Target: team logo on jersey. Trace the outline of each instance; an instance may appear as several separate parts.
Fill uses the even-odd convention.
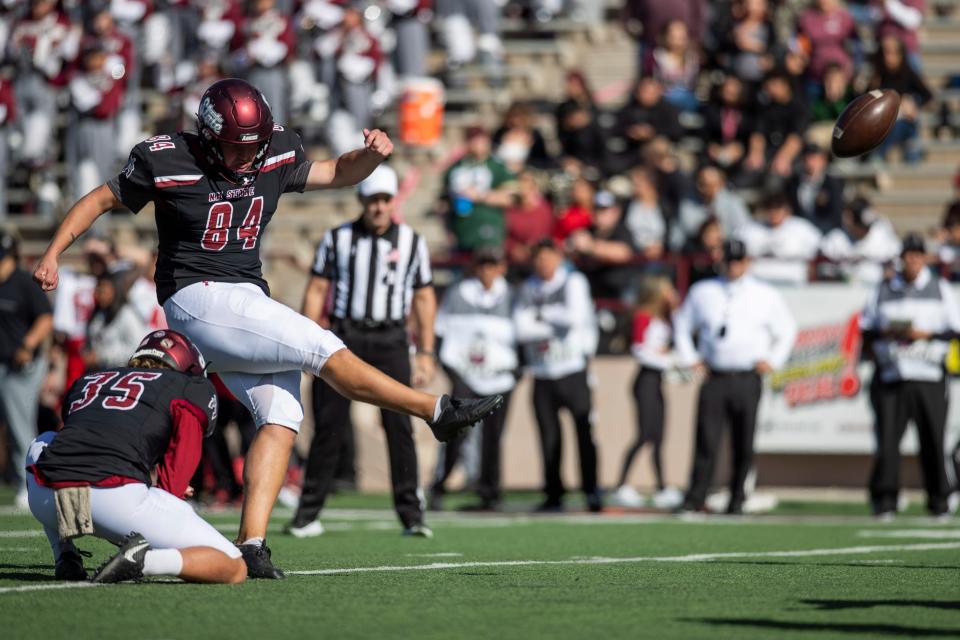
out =
[[[135,157],[131,154],[125,166],[122,171],[123,175],[128,179],[129,179],[134,171],[135,165]]]
[[[211,100],[207,97],[202,102],[198,111],[198,115],[205,125],[219,135],[222,129],[224,120],[222,115],[217,112],[214,107]]]

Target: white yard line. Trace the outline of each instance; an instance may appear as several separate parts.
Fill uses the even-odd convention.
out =
[[[43,529],[31,529],[29,530],[16,530],[4,531],[0,530],[0,538],[20,538],[41,537],[45,536]]]
[[[525,560],[447,563],[434,563],[422,565],[364,567],[314,570],[287,571],[287,575],[327,575],[407,571],[416,571],[467,568],[561,565],[584,565],[621,564],[651,562],[705,562],[723,559],[812,557],[865,554],[902,551],[928,551],[960,549],[960,542],[927,543],[900,545],[861,546],[840,548],[761,552],[736,552],[697,554],[673,556],[609,557],[578,558],[565,560]]]
[[[949,529],[906,529],[888,530],[882,529],[857,531],[857,536],[868,538],[904,538],[927,539],[960,539],[960,528],[951,528]]]
[[[706,562],[714,560],[742,558],[777,558],[855,555],[903,551],[934,551],[960,549],[960,542],[895,545],[862,546],[841,548],[758,552],[737,552],[702,554],[693,554],[678,556],[604,557],[580,558],[564,560],[526,560],[447,563],[440,562],[423,565],[362,567],[313,570],[287,571],[287,575],[325,575],[436,570],[470,568],[533,566],[620,564],[651,562]],[[103,586],[87,582],[59,582],[55,583],[0,588],[0,594],[9,593]]]

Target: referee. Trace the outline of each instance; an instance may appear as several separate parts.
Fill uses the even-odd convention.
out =
[[[933,516],[948,514],[948,497],[950,490],[946,472],[944,435],[948,403],[944,366],[950,340],[960,332],[960,309],[947,281],[933,275],[928,267],[925,243],[921,236],[911,233],[902,242],[902,267],[899,273],[880,284],[860,318],[865,344],[871,346],[876,368],[870,390],[874,410],[877,448],[869,487],[874,514],[883,519],[890,519],[896,511],[899,490],[900,444],[909,419],[916,423],[920,444],[920,457],[928,499],[927,508]]]
[[[407,318],[412,312],[418,328],[420,349],[416,354],[413,382],[418,385],[426,384],[435,373],[434,330],[436,307],[428,250],[424,239],[405,224],[393,223],[398,182],[395,171],[383,164],[357,187],[363,213],[359,219],[327,232],[319,245],[304,302],[304,316],[321,323],[328,298],[332,300],[329,312],[330,327],[357,356],[402,383],[411,384],[411,366],[406,328]],[[323,532],[318,516],[333,485],[333,478],[350,424],[350,402],[318,377],[313,384],[314,437],[310,448],[299,506],[286,531],[298,537],[313,537]],[[388,447],[394,503],[405,535],[432,537],[432,532],[424,523],[418,488],[417,458],[409,416],[382,409],[381,414]]]
[[[762,389],[762,376],[785,365],[796,337],[796,325],[781,295],[773,287],[758,280],[747,273],[750,263],[744,243],[738,240],[728,240],[724,245],[723,276],[698,282],[691,288],[674,321],[675,346],[681,363],[706,376],[699,395],[696,423],[696,440],[691,481],[681,511],[703,511],[707,492],[713,477],[716,459],[724,427],[730,425],[733,466],[727,514],[741,514],[745,497],[744,483],[752,465],[756,417]],[[694,334],[699,340],[694,348]]]

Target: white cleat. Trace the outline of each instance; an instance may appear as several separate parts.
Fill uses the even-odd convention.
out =
[[[431,529],[424,524],[415,524],[408,527],[403,530],[403,536],[418,537],[429,539],[433,538],[433,533]]]
[[[673,510],[681,506],[685,495],[680,490],[675,487],[667,487],[652,496],[652,505],[658,509],[667,510]]]
[[[319,520],[315,520],[302,527],[297,527],[289,524],[285,531],[297,538],[310,538],[319,536],[324,533],[324,528]]]

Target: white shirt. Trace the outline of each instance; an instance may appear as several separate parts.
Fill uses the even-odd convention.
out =
[[[898,324],[908,324],[914,329],[935,334],[960,332],[960,308],[946,279],[933,277],[929,269],[924,269],[912,283],[907,283],[899,273],[889,281],[881,283],[869,301],[860,319],[861,329],[882,331]],[[945,359],[949,349],[949,341],[934,338],[909,342],[884,339],[874,341],[873,350],[881,379],[886,382],[899,380],[938,381],[943,378]]]
[[[824,236],[821,245],[820,252],[831,261],[855,263],[843,265],[842,270],[846,277],[861,282],[876,285],[883,277],[883,264],[892,261],[900,254],[901,243],[891,224],[886,219],[879,219],[872,223],[866,235],[855,242],[848,233],[842,229],[834,229]]]
[[[755,258],[751,271],[754,276],[766,281],[790,284],[802,284],[808,280],[808,267],[807,262],[816,256],[821,242],[821,232],[811,223],[805,219],[790,215],[779,225],[775,227],[753,222],[741,228],[737,235],[745,244],[750,255]]]
[[[68,269],[62,269],[59,276],[59,281],[54,300],[53,325],[55,331],[65,334],[69,339],[80,340],[85,339],[87,332],[87,325],[94,308],[94,301],[93,296],[96,280],[93,276],[80,274]]]
[[[444,365],[455,372],[476,394],[489,395],[510,391],[516,384],[515,371],[518,367],[515,334],[511,313],[510,289],[505,279],[499,277],[488,291],[477,278],[468,278],[448,289],[439,309],[436,322],[436,334],[442,338],[439,359]]]
[[[647,317],[648,321],[639,332],[635,329],[631,351],[639,364],[645,368],[663,371],[675,367],[675,358],[671,351],[672,328],[669,323],[658,317]]]
[[[680,362],[687,367],[701,361],[712,369],[723,371],[751,371],[759,361],[766,361],[776,370],[786,363],[795,340],[797,331],[795,322],[781,294],[773,287],[747,274],[733,282],[720,277],[702,281],[694,285],[674,319],[674,340]],[[699,334],[699,348],[694,348],[693,335]]]
[[[518,342],[524,345],[527,368],[535,378],[553,380],[584,370],[596,350],[599,337],[596,316],[588,282],[581,272],[569,271],[561,267],[548,282],[532,276],[520,289],[513,316]]]

